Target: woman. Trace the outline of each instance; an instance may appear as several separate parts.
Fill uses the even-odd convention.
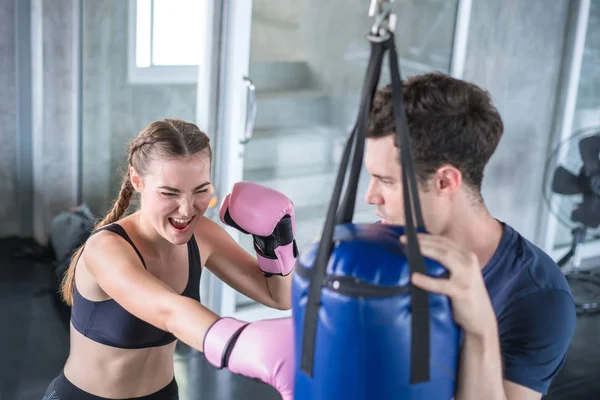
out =
[[[291,273],[297,253],[294,237],[294,215],[292,202],[280,193],[258,185],[245,182],[238,183],[224,201],[220,213],[223,222],[253,235],[257,257],[253,257],[240,247],[222,227],[204,216],[209,204],[211,153],[209,138],[193,124],[178,120],[168,119],[154,122],[141,131],[129,147],[128,168],[118,198],[104,219],[99,222],[85,245],[76,252],[61,287],[63,298],[72,307],[70,353],[63,370],[48,387],[43,400],[129,399],[178,400],[177,384],[174,377],[173,358],[176,338],[204,353],[211,364],[271,384],[286,398],[291,398],[292,378],[293,332],[290,318],[260,321],[250,324],[230,318],[221,318],[201,304],[199,290],[201,267],[205,266],[226,283],[252,299],[267,306],[283,310],[290,309]],[[134,191],[140,195],[140,209],[124,218]]]

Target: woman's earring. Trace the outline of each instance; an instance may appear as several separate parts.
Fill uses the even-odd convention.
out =
[[[211,183],[210,187],[209,192],[211,196],[208,207],[209,209],[215,207],[217,203],[218,200],[216,195],[213,195],[214,191],[214,187]]]

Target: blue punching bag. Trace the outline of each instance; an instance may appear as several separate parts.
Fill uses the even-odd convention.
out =
[[[297,260],[292,286],[292,305],[295,330],[295,400],[343,399],[348,400],[395,399],[449,400],[454,396],[461,331],[453,320],[450,300],[445,296],[426,292],[410,284],[410,274],[416,272],[425,273],[438,279],[447,279],[449,273],[442,265],[421,255],[416,237],[417,232],[425,232],[417,191],[401,85],[393,32],[379,29],[370,35],[371,53],[357,121],[345,148],[321,238],[306,249]],[[406,227],[380,224],[356,224],[352,222],[369,113],[380,75],[384,55],[387,50],[390,65],[397,136],[396,144],[400,149],[403,178]],[[353,155],[346,192],[338,212],[346,172],[352,149]],[[408,246],[402,246],[399,241],[400,234],[407,234]]]

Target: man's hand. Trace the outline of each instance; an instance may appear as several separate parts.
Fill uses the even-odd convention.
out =
[[[463,249],[448,239],[430,234],[417,234],[422,255],[436,261],[446,267],[450,275],[449,279],[434,278],[416,273],[412,277],[413,284],[425,290],[445,295],[450,298],[455,322],[463,328],[465,335],[464,341],[461,349],[459,371],[455,396],[456,400],[487,399],[507,399],[503,383],[502,366],[496,316],[492,306],[476,255]],[[405,244],[407,238],[403,236],[400,241]],[[515,399],[525,399],[525,397],[515,397]]]
[[[487,336],[493,332],[497,335],[497,321],[476,255],[459,247],[447,238],[429,234],[418,234],[417,236],[422,254],[426,257],[435,260],[447,268],[450,274],[449,279],[434,278],[417,273],[412,275],[412,284],[427,291],[447,295],[451,300],[455,322],[462,327],[466,335],[473,335],[479,337]],[[407,240],[405,235],[400,238],[401,243],[406,244]]]

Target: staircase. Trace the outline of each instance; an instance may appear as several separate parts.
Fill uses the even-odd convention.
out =
[[[295,205],[297,243],[300,251],[320,236],[332,193],[342,152],[349,133],[330,124],[331,106],[330,99],[326,93],[314,87],[308,65],[303,61],[258,63],[251,65],[250,76],[256,88],[257,112],[253,136],[246,146],[244,162],[244,180],[255,182],[283,192],[293,200]],[[355,222],[374,221],[375,217],[372,206],[366,205],[362,197],[368,186],[368,175],[362,174],[356,203]],[[251,236],[242,234],[241,245],[253,254]],[[237,292],[238,308],[256,303]]]

